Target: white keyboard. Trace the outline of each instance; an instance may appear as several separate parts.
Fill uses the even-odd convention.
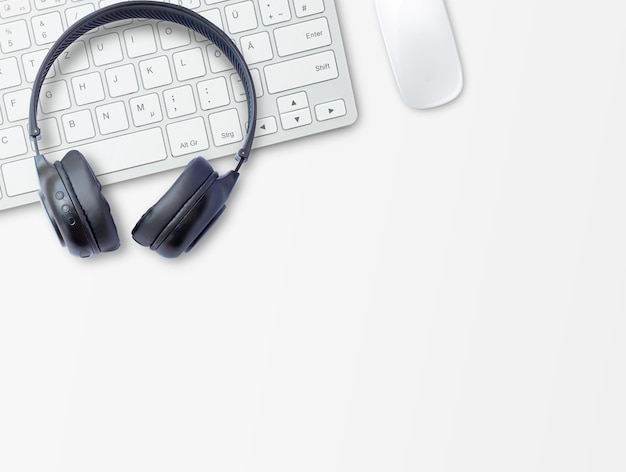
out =
[[[137,20],[106,25],[82,37],[57,59],[42,88],[38,118],[42,136],[39,147],[50,161],[60,159],[71,148],[83,153],[104,185],[186,165],[189,160],[200,155],[210,159],[236,154],[246,128],[247,108],[243,88],[234,69],[213,44],[193,32],[172,23]],[[252,72],[258,99],[258,120],[254,147],[266,146],[349,125],[355,122],[357,113],[334,0],[170,0],[200,13],[225,31],[240,48]],[[48,49],[65,28],[84,15],[120,0],[0,0],[0,210],[37,201],[38,182],[31,143],[28,139],[28,107],[33,79]]]

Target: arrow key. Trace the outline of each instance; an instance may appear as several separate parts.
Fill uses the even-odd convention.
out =
[[[277,103],[279,112],[283,114],[309,107],[309,103],[307,95],[305,92],[301,92],[293,94],[284,96],[277,99]]]
[[[307,109],[303,109],[288,113],[281,114],[281,122],[284,129],[288,130],[308,125],[312,123],[312,117],[310,109],[306,108]]]
[[[258,137],[276,133],[278,130],[276,118],[272,116],[267,117],[258,119],[256,125],[255,137]]]
[[[343,99],[330,102],[320,104],[315,107],[315,111],[318,121],[325,121],[341,117],[347,115],[346,105]]]

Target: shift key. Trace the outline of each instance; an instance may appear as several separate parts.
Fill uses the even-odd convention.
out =
[[[318,83],[330,80],[335,79],[339,76],[335,55],[333,51],[327,51],[320,53],[291,60],[267,66],[264,70],[269,93],[277,93]]]

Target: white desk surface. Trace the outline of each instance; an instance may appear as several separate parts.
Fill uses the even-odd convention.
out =
[[[436,110],[416,111],[403,106],[395,87],[377,25],[373,1],[337,1],[361,118],[353,127],[256,152],[218,227],[191,255],[175,261],[163,259],[132,242],[130,231],[140,216],[171,184],[177,171],[105,188],[122,238],[122,250],[88,261],[71,258],[58,244],[38,204],[2,213],[2,309],[0,315],[0,470],[8,472],[266,471],[270,472],[531,471],[622,471],[626,469],[626,316],[626,41],[623,2],[448,0],[463,62],[467,86],[458,101]]]

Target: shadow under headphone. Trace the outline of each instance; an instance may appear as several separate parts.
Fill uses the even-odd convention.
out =
[[[165,257],[177,257],[193,248],[225,210],[225,203],[239,177],[239,170],[249,157],[256,126],[256,96],[252,78],[243,56],[225,32],[192,10],[177,5],[148,1],[130,1],[109,6],[93,12],[69,27],[53,45],[44,59],[33,84],[29,113],[30,134],[36,154],[35,160],[40,186],[39,196],[61,243],[75,256],[84,257],[115,250],[121,245],[108,203],[101,192],[101,185],[84,156],[78,150],[71,150],[59,161],[51,163],[40,153],[37,141],[42,137],[37,122],[37,107],[44,80],[54,61],[76,40],[93,29],[116,21],[132,19],[147,19],[167,21],[187,27],[213,42],[234,67],[242,81],[248,103],[248,124],[242,147],[235,157],[238,163],[235,169],[220,176],[204,158],[198,157],[190,161],[182,173],[161,199],[144,214],[132,231],[133,240]]]

